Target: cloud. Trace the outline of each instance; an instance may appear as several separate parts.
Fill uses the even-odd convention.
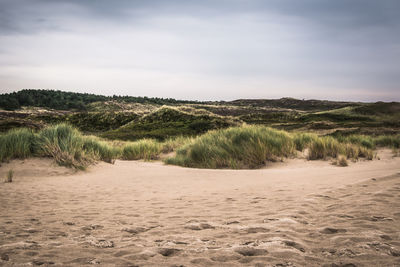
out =
[[[133,94],[195,99],[206,99],[261,98],[286,96],[362,100],[395,99],[400,100],[399,90],[400,72],[398,65],[400,58],[400,19],[397,15],[400,10],[400,1],[340,0],[335,1],[305,0],[301,1],[287,0],[174,1],[38,0],[1,0],[0,5],[0,64],[2,91],[8,91],[23,88],[40,88],[77,89],[97,93],[110,93]]]

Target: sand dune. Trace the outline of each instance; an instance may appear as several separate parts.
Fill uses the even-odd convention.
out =
[[[1,178],[12,167],[15,171],[14,183],[0,183],[0,265],[54,265],[72,266],[93,264],[127,266],[380,266],[399,266],[400,260],[400,158],[392,158],[389,151],[380,151],[381,160],[362,161],[345,168],[333,166],[326,162],[311,162],[298,159],[272,165],[260,170],[203,170],[166,166],[159,162],[118,161],[113,165],[101,163],[84,172],[78,172],[55,166],[48,160],[32,159],[4,164],[0,168]]]

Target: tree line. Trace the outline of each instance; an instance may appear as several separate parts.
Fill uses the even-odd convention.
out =
[[[23,106],[28,106],[41,107],[62,110],[77,110],[82,111],[86,110],[86,106],[91,103],[101,101],[109,101],[113,100],[131,103],[156,104],[164,105],[167,104],[200,103],[196,101],[177,100],[172,98],[155,98],[145,97],[123,96],[116,95],[108,96],[85,93],[66,92],[57,90],[33,89],[24,89],[17,92],[9,93],[0,95],[0,108],[7,110],[15,110],[20,108]]]

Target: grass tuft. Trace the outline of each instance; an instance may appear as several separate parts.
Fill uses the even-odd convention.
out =
[[[222,130],[212,131],[205,134],[194,139],[189,143],[180,147],[177,151],[176,156],[165,160],[166,163],[188,167],[209,168],[256,168],[264,165],[266,161],[275,161],[283,158],[292,156],[296,150],[301,151],[307,149],[308,153],[308,159],[312,160],[332,158],[338,158],[339,155],[356,160],[360,157],[370,159],[374,158],[372,150],[360,144],[354,144],[350,142],[344,143],[340,142],[332,136],[326,136],[320,137],[314,134],[304,133],[289,134],[285,132],[261,126],[243,126]]]
[[[35,136],[31,130],[23,128],[19,129],[10,130],[7,134],[0,135],[0,161],[6,161],[13,158],[18,158],[23,159],[32,156],[34,149],[34,144]]]
[[[293,155],[295,148],[293,141],[288,133],[270,128],[257,126],[245,126],[241,127],[235,127],[223,130],[219,130],[211,131],[203,135],[196,138],[191,142],[178,149],[175,157],[166,159],[166,163],[188,167],[209,168],[256,168],[264,164],[266,160],[275,161],[283,157],[287,157]]]
[[[339,155],[336,160],[336,161],[333,162],[333,164],[341,167],[345,167],[348,166],[348,162],[346,156],[342,155]]]
[[[11,168],[7,173],[6,179],[5,182],[8,183],[12,183],[14,174],[14,172]]]
[[[112,164],[114,163],[116,158],[118,158],[121,154],[122,153],[121,148],[117,147],[111,146],[106,142],[105,141],[101,141],[96,137],[85,137],[83,140],[83,150],[94,159],[104,161]]]
[[[50,156],[54,158],[57,163],[61,165],[78,169],[84,169],[89,165],[98,160],[101,160],[110,163],[114,163],[115,159],[121,154],[121,149],[110,145],[106,142],[100,140],[96,137],[90,136],[83,136],[78,130],[67,124],[60,124],[48,127],[39,132],[37,144],[39,154],[43,156]]]
[[[154,140],[150,139],[145,139],[138,141],[129,143],[123,147],[122,152],[122,159],[129,160],[136,160],[141,159],[150,160],[157,159],[162,149],[162,147],[160,143]]]

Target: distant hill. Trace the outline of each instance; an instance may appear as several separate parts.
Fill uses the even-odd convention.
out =
[[[133,120],[125,125],[115,130],[108,131],[102,134],[102,137],[110,139],[131,140],[135,140],[143,138],[153,138],[163,140],[170,137],[179,136],[193,136],[209,131],[207,130],[226,128],[232,126],[237,126],[241,124],[237,120],[235,121],[228,117],[223,117],[215,115],[206,111],[204,113],[197,111],[197,114],[192,111],[190,113],[178,108],[162,107],[161,108],[149,114],[135,120]]]
[[[12,93],[0,95],[0,133],[15,128],[26,127],[36,130],[55,123],[66,122],[76,127],[83,132],[98,135],[109,139],[136,140],[142,138],[155,138],[161,140],[175,136],[194,136],[212,129],[219,129],[242,124],[242,123],[264,125],[275,128],[293,131],[314,131],[322,134],[326,134],[334,132],[342,134],[360,133],[369,134],[395,134],[400,132],[400,102],[381,102],[371,103],[318,100],[301,100],[292,98],[270,99],[242,99],[231,101],[209,101],[205,102],[178,100],[167,98],[157,98],[122,96],[110,96],[49,90],[39,90],[27,89]]]
[[[282,98],[278,99],[242,99],[226,102],[232,105],[260,107],[279,108],[293,109],[307,111],[327,110],[336,109],[348,106],[356,106],[361,105],[361,103],[353,102],[327,101],[329,100],[302,100],[291,98]]]
[[[0,95],[0,108],[7,110],[15,110],[25,106],[41,107],[59,110],[70,110],[83,111],[88,110],[88,106],[93,103],[111,101],[116,102],[167,105],[194,104],[206,104],[257,107],[270,108],[293,109],[303,111],[321,111],[341,108],[348,106],[360,106],[364,103],[352,102],[346,102],[322,100],[301,100],[292,98],[270,99],[242,99],[231,101],[200,101],[178,100],[171,98],[156,98],[128,96],[108,96],[84,93],[67,92],[56,90],[34,89],[24,89],[16,92]]]

